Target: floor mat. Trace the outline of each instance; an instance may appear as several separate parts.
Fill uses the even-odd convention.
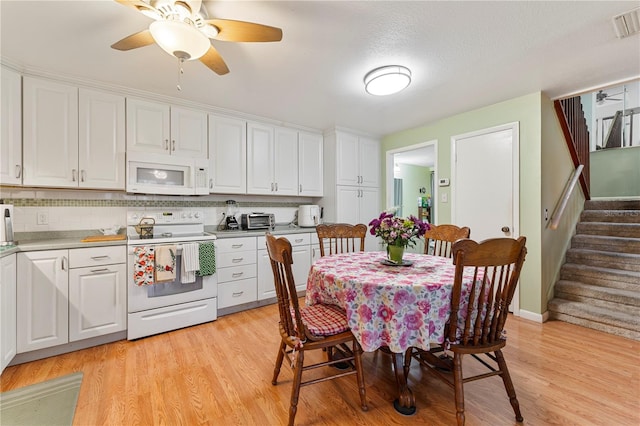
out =
[[[83,374],[82,371],[68,375],[5,392],[0,393],[0,423],[4,426],[12,426],[27,425],[31,426],[40,425],[54,426],[61,425],[72,425]]]

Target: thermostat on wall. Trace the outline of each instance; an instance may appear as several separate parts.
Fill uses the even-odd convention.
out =
[[[447,178],[443,178],[439,179],[439,186],[443,187],[444,186],[449,186],[449,179]]]

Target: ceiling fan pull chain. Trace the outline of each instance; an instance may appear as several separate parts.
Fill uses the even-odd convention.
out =
[[[184,59],[182,58],[178,58],[178,79],[177,90],[180,91],[181,91],[181,77],[183,73],[184,75],[183,65]]]

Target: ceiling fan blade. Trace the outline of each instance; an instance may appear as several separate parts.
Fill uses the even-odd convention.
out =
[[[130,7],[136,10],[141,11],[145,10],[154,11],[155,13],[155,9],[147,3],[143,1],[139,0],[114,0],[117,2],[125,6]]]
[[[154,43],[155,41],[152,36],[149,30],[147,29],[131,35],[130,35],[115,43],[111,47],[118,50],[124,51],[146,46]]]
[[[220,19],[209,19],[204,22],[213,25],[218,28],[219,34],[214,38],[217,40],[236,42],[273,42],[282,40],[282,31],[280,28],[272,27],[260,24],[243,21]]]
[[[229,73],[229,70],[227,66],[221,56],[215,48],[212,45],[207,52],[199,60],[209,68],[213,71],[219,75],[223,75]]]

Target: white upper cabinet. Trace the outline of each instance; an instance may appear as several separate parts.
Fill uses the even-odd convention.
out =
[[[22,122],[21,118],[22,108],[21,77],[18,73],[3,67],[0,73],[1,80],[0,129],[0,184],[9,185],[20,185],[22,182]]]
[[[29,186],[105,189],[125,189],[125,120],[124,97],[102,92],[82,89],[49,81],[24,77],[23,163],[24,167],[23,184]]]
[[[375,187],[380,187],[380,159],[379,144],[376,140],[344,132],[338,131],[336,134],[336,184],[341,185],[353,185]]]
[[[207,148],[207,114],[201,111],[179,107],[171,107],[165,104],[138,99],[127,98],[127,150],[146,153],[155,153],[194,158],[207,158],[208,153]]]
[[[281,127],[276,127],[275,132],[274,155],[273,159],[274,163],[274,171],[275,195],[298,195],[298,172],[299,168],[298,159],[298,132],[292,129]]]
[[[247,126],[247,194],[279,195],[297,195],[298,185],[297,178],[298,174],[297,151],[298,135],[296,130],[249,122]]]
[[[125,100],[123,96],[91,90],[79,89],[79,144],[78,148],[79,158],[79,187],[113,189],[125,189]]]
[[[210,193],[220,193],[243,194],[247,192],[247,176],[246,172],[247,156],[246,121],[238,119],[213,115],[209,115],[209,171],[211,181],[209,187]]]
[[[323,135],[300,131],[298,134],[298,195],[303,196],[308,196],[319,197],[323,196]]]
[[[180,107],[171,107],[171,154],[183,157],[203,158],[207,158],[208,152],[207,114],[202,111]]]
[[[78,91],[76,87],[44,80],[40,80],[25,76],[23,80],[23,184],[33,186],[77,187],[80,177],[78,166]]]

